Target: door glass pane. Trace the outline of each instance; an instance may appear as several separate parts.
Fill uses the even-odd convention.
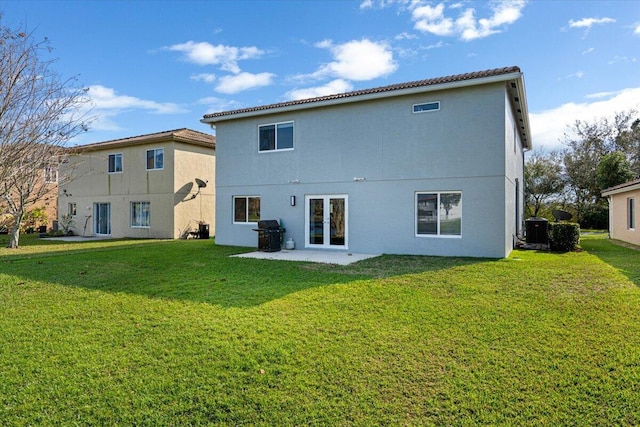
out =
[[[324,244],[324,199],[309,199],[309,244],[316,244],[320,245]]]
[[[96,204],[94,209],[96,217],[96,227],[95,234],[110,234],[110,205],[107,203],[99,203],[101,204]]]
[[[332,198],[330,201],[330,245],[344,246],[345,244],[346,217],[345,206],[345,198]]]

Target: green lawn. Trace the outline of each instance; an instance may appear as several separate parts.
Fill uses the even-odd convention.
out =
[[[95,425],[265,425],[363,426],[378,425],[640,425],[640,252],[615,245],[598,235],[582,239],[583,252],[560,254],[517,250],[506,260],[401,256],[384,256],[344,267],[227,257],[247,248],[217,247],[211,240],[165,241],[116,241],[65,243],[22,238],[20,250],[0,250],[0,426]]]

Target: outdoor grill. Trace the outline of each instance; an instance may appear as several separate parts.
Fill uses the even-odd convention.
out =
[[[282,228],[277,220],[260,220],[258,223],[258,228],[253,230],[258,232],[258,250],[266,252],[270,252],[281,251],[282,232],[286,231]]]

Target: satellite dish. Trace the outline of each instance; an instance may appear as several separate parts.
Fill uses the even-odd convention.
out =
[[[207,182],[209,181],[198,179],[200,178],[195,178],[196,183],[199,189],[201,188],[205,188],[207,186]]]
[[[572,218],[572,214],[566,211],[554,209],[553,211],[552,209],[552,214],[557,223],[557,221],[567,221],[571,219]]]

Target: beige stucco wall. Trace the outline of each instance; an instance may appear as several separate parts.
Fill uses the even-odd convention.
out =
[[[628,242],[636,245],[640,245],[640,215],[637,213],[640,208],[640,189],[611,195],[609,200],[610,216],[610,234],[611,238]],[[627,208],[627,198],[634,198],[635,210],[635,229],[628,229]]]
[[[174,237],[177,238],[186,231],[197,231],[200,221],[209,224],[210,236],[215,236],[215,155],[212,149],[205,147],[177,143],[175,148],[174,199]],[[197,178],[207,182],[207,186],[201,189],[198,195],[198,189],[195,179]]]
[[[69,203],[76,203],[77,209],[73,230],[75,234],[88,236],[95,235],[95,203],[110,203],[111,237],[158,238],[178,238],[185,232],[197,229],[199,220],[209,223],[213,236],[214,214],[214,192],[215,156],[212,148],[173,142],[163,142],[87,152],[70,156],[68,163],[61,168],[62,181],[59,192],[59,217],[69,212]],[[150,227],[136,228],[131,226],[131,202],[150,202]],[[160,170],[146,170],[146,150],[164,148],[164,168]],[[123,171],[119,173],[107,173],[108,155],[122,153]],[[194,200],[190,197],[197,192],[196,177],[210,182]]]

